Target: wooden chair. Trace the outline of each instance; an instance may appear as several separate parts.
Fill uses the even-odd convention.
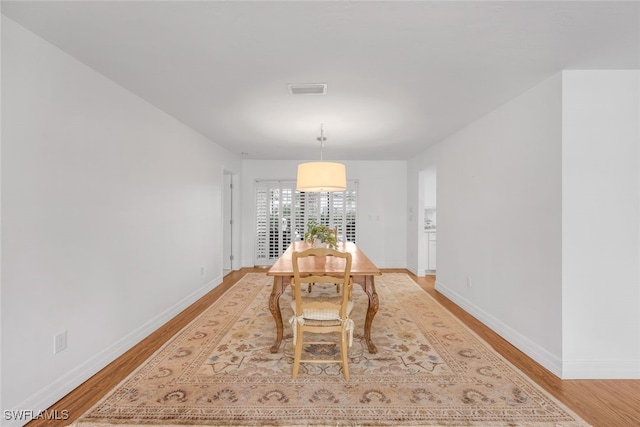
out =
[[[291,281],[291,285],[294,296],[291,304],[294,314],[290,320],[293,330],[293,339],[295,347],[295,352],[292,378],[296,379],[299,371],[300,363],[341,363],[345,380],[349,380],[348,355],[348,350],[352,342],[354,324],[350,316],[353,306],[353,302],[351,298],[352,282],[350,275],[352,259],[351,254],[324,248],[315,248],[300,252],[293,252],[292,257],[294,275]],[[304,344],[340,344],[340,359],[302,359],[303,348]],[[342,294],[330,297],[314,296],[302,291],[302,285],[311,283],[332,283],[341,285]],[[308,257],[316,257],[311,264],[317,265],[330,266],[334,274],[323,273],[306,275],[300,273],[299,264]],[[340,341],[304,341],[306,332],[323,334],[327,333],[338,334]],[[322,262],[319,257],[325,257]]]

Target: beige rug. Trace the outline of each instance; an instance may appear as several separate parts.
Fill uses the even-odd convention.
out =
[[[298,380],[291,380],[292,363],[289,290],[280,299],[285,325],[285,338],[279,354],[269,353],[275,337],[275,323],[267,307],[272,279],[261,273],[251,273],[246,276],[194,321],[185,328],[75,423],[81,427],[120,424],[132,425],[289,426],[533,426],[564,427],[588,425],[495,352],[426,293],[405,274],[385,274],[375,280],[381,308],[374,320],[372,338],[380,351],[369,355],[361,342],[367,299],[359,286],[354,286],[356,334],[350,353],[350,382],[344,382],[339,364],[302,365]],[[319,354],[337,354],[338,349],[328,344],[307,347],[308,352]],[[323,291],[316,286],[313,291]]]

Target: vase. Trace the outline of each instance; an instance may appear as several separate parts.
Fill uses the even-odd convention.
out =
[[[321,240],[315,239],[313,243],[313,247],[316,248],[326,248],[328,247],[328,243],[320,241]]]

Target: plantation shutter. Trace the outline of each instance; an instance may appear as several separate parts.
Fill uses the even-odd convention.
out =
[[[302,192],[295,189],[296,181],[256,181],[256,228],[255,265],[272,265],[294,240],[303,240],[308,221],[314,221],[338,229],[338,241],[347,241],[356,242],[357,180],[349,180],[345,191],[320,193]]]

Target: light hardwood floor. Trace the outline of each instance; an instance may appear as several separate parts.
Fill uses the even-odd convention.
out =
[[[504,357],[520,369],[541,386],[595,427],[633,427],[640,426],[640,380],[561,380],[514,347],[434,289],[435,276],[417,277],[408,273],[419,285],[487,342]],[[217,287],[137,345],[52,406],[48,411],[68,411],[70,418],[66,420],[50,421],[38,420],[28,423],[27,427],[46,426],[64,427],[79,417],[140,364],[152,355],[155,351],[247,273],[265,271],[260,268],[246,268],[228,274],[221,285]],[[408,272],[405,270],[383,270],[383,272]]]

